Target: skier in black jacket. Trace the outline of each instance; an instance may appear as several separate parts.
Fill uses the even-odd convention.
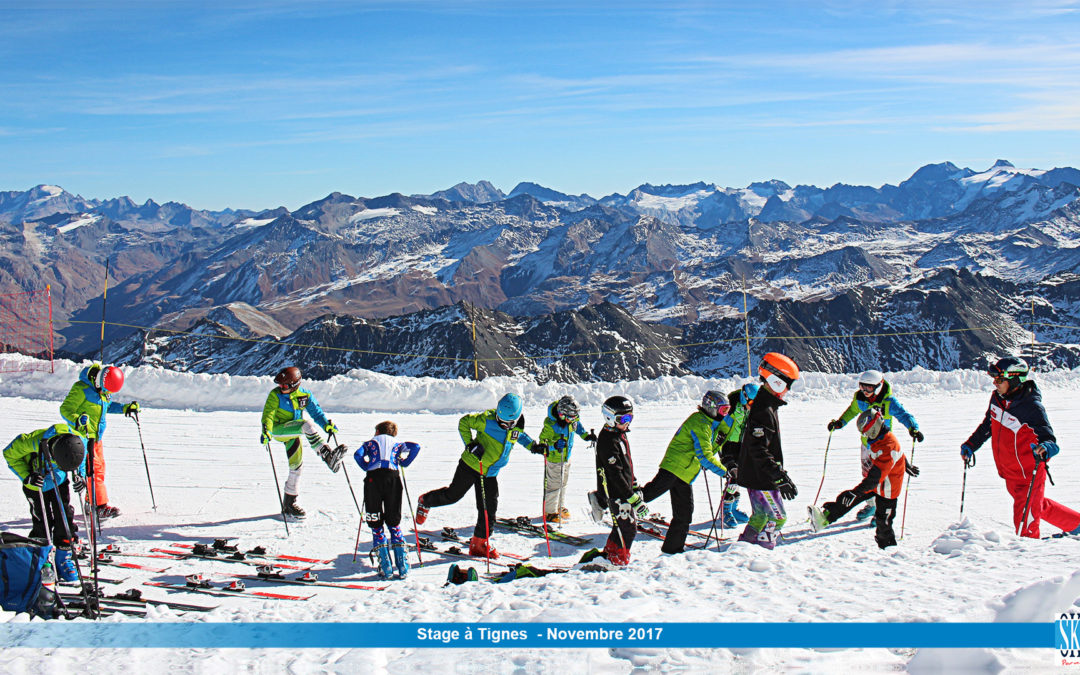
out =
[[[759,369],[763,383],[754,399],[745,422],[741,438],[740,453],[735,479],[738,484],[747,488],[753,511],[745,528],[739,539],[771,549],[775,546],[780,530],[787,521],[782,499],[793,499],[797,494],[797,489],[784,469],[778,417],[778,407],[785,404],[783,398],[793,382],[799,377],[799,368],[789,357],[772,351],[765,355]]]
[[[625,396],[613,396],[606,400],[602,409],[605,425],[597,437],[596,445],[597,491],[589,493],[588,497],[594,513],[594,519],[599,520],[604,510],[610,510],[614,523],[603,552],[594,549],[581,558],[584,563],[600,555],[606,558],[614,565],[623,566],[629,563],[631,546],[636,533],[636,519],[648,515],[648,509],[636,484],[627,436],[633,415],[633,402]]]

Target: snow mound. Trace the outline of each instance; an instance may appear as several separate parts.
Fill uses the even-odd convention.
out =
[[[1003,597],[995,615],[995,622],[1049,622],[1057,618],[1058,614],[1071,608],[1080,597],[1080,572],[1073,572],[1071,576],[1040,581],[1021,588]]]
[[[981,552],[987,550],[1016,548],[1017,544],[1013,536],[1014,541],[1002,547],[1003,536],[999,532],[992,530],[979,532],[969,518],[965,518],[961,521],[953,524],[933,541],[931,548],[935,552],[953,557],[972,552]]]

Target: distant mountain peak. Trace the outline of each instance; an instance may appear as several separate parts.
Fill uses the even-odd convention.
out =
[[[1016,168],[1013,164],[1007,160],[1002,159],[998,159],[995,163],[990,169],[997,168]]]
[[[436,192],[431,195],[416,195],[417,197],[446,199],[447,201],[456,202],[488,203],[502,200],[506,195],[487,180],[482,180],[474,184],[463,182],[459,183],[448,189]]]

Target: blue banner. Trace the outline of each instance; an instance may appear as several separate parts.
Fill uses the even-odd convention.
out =
[[[0,625],[0,647],[74,648],[101,647],[138,648],[467,648],[478,647],[547,648],[639,647],[656,648],[1055,648],[1055,623],[657,623],[653,624],[591,623],[223,623],[76,623],[57,621]]]

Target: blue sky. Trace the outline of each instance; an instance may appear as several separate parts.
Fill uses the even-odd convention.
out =
[[[737,187],[774,177],[793,184],[896,184],[924,164],[946,160],[981,171],[1002,157],[1022,167],[1080,166],[1080,1],[976,2],[408,2],[253,2],[40,0],[32,3],[0,0],[0,190],[22,190],[46,182],[89,197],[185,202],[200,209],[298,207],[336,190],[358,196],[425,193],[486,178],[505,191],[531,180],[568,193],[621,194],[641,184],[708,182]]]

